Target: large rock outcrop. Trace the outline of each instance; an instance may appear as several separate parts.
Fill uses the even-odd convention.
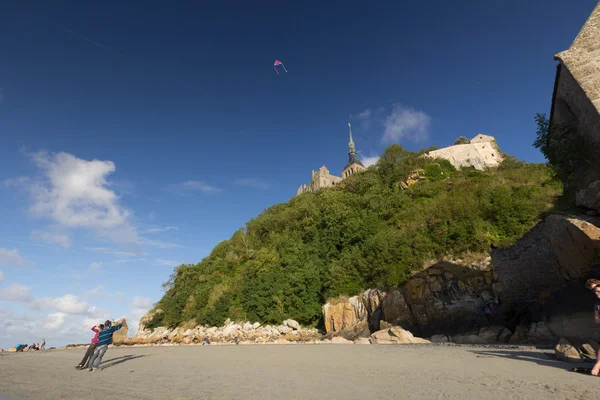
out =
[[[124,321],[124,322],[121,328],[113,334],[113,341],[118,343],[123,341],[127,339],[128,337],[128,326],[127,321]],[[114,321],[113,320],[112,325],[116,325],[120,323],[120,321]]]
[[[482,312],[477,306],[478,296],[489,303],[494,297],[494,274],[489,261],[482,256],[477,262],[468,263],[461,261],[441,261],[419,273],[402,285],[389,291],[384,291],[373,289],[367,290],[359,296],[338,299],[323,305],[326,331],[352,339],[358,336],[366,337],[366,331],[375,332],[385,328],[382,322],[387,326],[399,326],[419,336],[428,336],[436,333],[461,332],[476,329],[486,321]]]
[[[598,215],[600,212],[600,180],[593,182],[586,188],[579,191],[576,196],[576,202],[577,206],[583,207],[589,209],[593,214]]]
[[[349,298],[342,298],[329,302],[322,306],[325,327],[327,332],[334,331],[340,331],[346,328],[352,327],[359,322],[365,320],[367,316],[366,309],[361,299],[357,295]]]
[[[492,261],[499,281],[503,299],[521,309],[518,313],[525,315],[523,309],[527,308],[530,320],[544,320],[548,328],[553,335],[573,341],[600,340],[600,334],[593,320],[593,306],[596,300],[593,294],[584,287],[585,279],[592,277],[600,277],[600,229],[597,225],[597,220],[571,216],[551,215],[528,232],[512,246],[505,249],[497,249],[492,252]],[[514,323],[523,325],[523,321]]]
[[[513,245],[505,249],[497,249],[492,252],[492,262],[499,281],[502,285],[502,295],[505,300],[515,303],[534,303],[560,289],[567,284],[590,276],[600,265],[600,229],[589,220],[561,215],[551,215],[534,227]]]
[[[446,159],[456,168],[471,167],[479,170],[483,170],[490,167],[497,167],[503,160],[503,156],[496,145],[495,140],[492,136],[482,135],[481,134],[470,140],[470,143],[456,145],[428,152],[425,155],[430,157]]]

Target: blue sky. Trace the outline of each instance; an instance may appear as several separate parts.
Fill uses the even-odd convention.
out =
[[[448,146],[459,136],[473,137],[479,132],[495,136],[502,150],[527,161],[544,161],[532,144],[535,135],[534,114],[549,111],[555,68],[554,54],[568,47],[597,2],[593,0],[579,0],[576,7],[562,0],[433,2],[255,2],[250,6],[233,3],[213,8],[187,4],[116,2],[88,5],[78,2],[16,2],[4,6],[0,18],[0,285],[1,347],[46,339],[50,346],[90,340],[89,324],[127,315],[134,330],[141,315],[162,296],[161,285],[179,262],[198,262],[217,244],[266,207],[288,200],[321,164],[338,175],[347,160],[347,119],[353,122],[355,143],[362,159],[369,162],[393,142],[414,150],[432,145]],[[273,60],[282,60],[289,72],[276,75]]]

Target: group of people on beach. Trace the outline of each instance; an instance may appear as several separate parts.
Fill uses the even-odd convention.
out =
[[[26,344],[16,344],[15,348],[17,352],[21,352],[25,351],[26,348],[28,350],[26,351],[35,350],[45,350],[45,346],[46,344],[45,339],[40,343],[33,343],[33,344],[29,346]]]
[[[124,316],[117,325],[112,325],[112,321],[108,320],[103,324],[97,324],[90,329],[96,333],[90,344],[82,360],[75,368],[81,370],[89,369],[87,371],[101,371],[100,364],[104,355],[107,351],[108,345],[112,344],[114,332],[120,330],[125,320]]]

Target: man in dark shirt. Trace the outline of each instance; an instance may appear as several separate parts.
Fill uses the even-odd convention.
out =
[[[600,324],[600,280],[594,279],[589,279],[586,283],[586,288],[592,290],[598,300],[596,302],[594,308],[594,315],[596,324]],[[597,352],[597,358],[596,363],[593,368],[591,372],[592,375],[599,375],[600,371],[600,348]]]
[[[99,366],[105,353],[107,349],[108,345],[112,344],[114,332],[120,329],[126,318],[122,318],[119,324],[111,327],[111,322],[108,320],[106,321],[104,329],[98,333],[98,340],[96,348],[92,357],[89,362],[89,371],[99,371]]]

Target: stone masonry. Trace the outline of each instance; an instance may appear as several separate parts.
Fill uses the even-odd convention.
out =
[[[364,171],[366,169],[360,160],[357,158],[356,151],[352,136],[352,132],[350,122],[348,125],[350,130],[349,153],[349,160],[342,172],[342,177],[331,175],[328,169],[324,165],[315,172],[313,169],[310,184],[301,185],[298,190],[296,195],[298,195],[309,192],[315,192],[321,189],[332,187],[340,183],[344,179],[356,173]]]
[[[461,144],[448,147],[426,153],[426,157],[441,158],[448,160],[455,168],[472,167],[478,170],[483,170],[489,167],[496,167],[502,162],[503,158],[502,154],[496,145],[494,137],[486,135],[480,134],[471,139],[468,144]]]
[[[600,157],[600,1],[568,50],[556,54],[555,58],[558,62],[555,81],[550,119],[552,126],[567,125],[573,127],[578,134],[594,148],[595,158]],[[594,180],[600,179],[600,168],[593,164],[589,171],[582,173],[581,185],[585,186]]]

